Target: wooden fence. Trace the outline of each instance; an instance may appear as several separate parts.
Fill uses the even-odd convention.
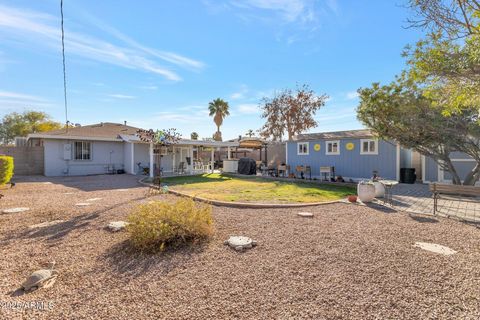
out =
[[[29,146],[17,147],[4,147],[0,146],[0,155],[6,155],[14,157],[14,175],[44,175],[44,150],[43,146],[27,147]]]

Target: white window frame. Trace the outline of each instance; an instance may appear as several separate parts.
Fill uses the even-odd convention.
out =
[[[297,155],[309,155],[309,142],[298,142],[297,145]],[[306,147],[306,152],[300,152],[300,148],[299,150],[300,145],[305,145]]]
[[[360,142],[360,154],[363,155],[378,155],[378,139],[361,139]],[[370,148],[370,142],[374,142],[375,150],[376,151],[371,151]],[[368,151],[364,151],[363,146],[365,142],[368,142]]]
[[[340,155],[340,140],[330,140],[325,142],[325,149],[326,155]],[[334,151],[330,152],[328,147],[330,143],[331,144],[333,145],[335,142],[337,145],[337,150],[335,153]],[[332,150],[333,150],[333,146],[332,146]]]
[[[91,141],[74,141],[72,151],[73,149],[73,155],[72,159],[75,161],[91,161],[93,158],[93,145]],[[82,158],[80,159],[77,158],[76,149],[76,144],[78,143],[82,143]],[[87,144],[88,142],[89,148],[89,157],[88,159],[84,159],[84,144]]]

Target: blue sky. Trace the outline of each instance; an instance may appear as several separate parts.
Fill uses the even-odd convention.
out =
[[[224,138],[234,138],[250,129],[259,129],[263,123],[258,107],[261,98],[283,88],[306,83],[319,94],[325,93],[331,96],[325,107],[316,114],[320,126],[310,131],[331,131],[362,128],[354,113],[358,102],[355,92],[360,87],[368,86],[373,82],[389,82],[405,65],[400,53],[406,44],[415,42],[421,35],[418,30],[404,28],[409,12],[402,1],[306,0],[200,0],[196,1],[64,0],[69,120],[75,123],[124,122],[145,128],[177,128],[185,137],[195,130],[203,137],[210,137],[216,129],[212,119],[207,112],[208,102],[218,97],[228,100],[232,115],[225,119],[222,129]],[[31,1],[0,1],[0,117],[10,112],[31,109],[45,111],[56,120],[64,122],[62,61],[61,56],[59,0]]]

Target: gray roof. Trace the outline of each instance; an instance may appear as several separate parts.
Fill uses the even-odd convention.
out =
[[[328,132],[316,133],[304,134],[300,134],[293,137],[293,141],[314,140],[328,140],[341,139],[350,138],[354,139],[363,138],[370,138],[374,136],[370,130],[366,129],[361,129],[359,130],[352,130],[344,131]]]
[[[55,130],[36,134],[30,134],[28,138],[44,138],[57,139],[80,138],[95,140],[104,140],[111,141],[120,140],[120,135],[131,135],[135,134],[139,128],[134,127],[123,124],[105,122],[91,125],[73,127],[69,127],[68,130],[64,129]]]

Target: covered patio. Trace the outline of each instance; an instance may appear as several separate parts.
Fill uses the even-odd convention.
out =
[[[164,176],[189,175],[211,172],[213,173],[215,169],[215,154],[223,149],[227,149],[227,158],[231,159],[233,149],[239,146],[238,142],[205,141],[199,140],[181,139],[178,143],[163,147],[156,148],[153,143],[144,142],[134,135],[122,136],[122,138],[126,143],[124,150],[127,173],[139,175],[148,175],[151,177],[162,174]],[[205,151],[208,151],[210,157],[205,157]]]

